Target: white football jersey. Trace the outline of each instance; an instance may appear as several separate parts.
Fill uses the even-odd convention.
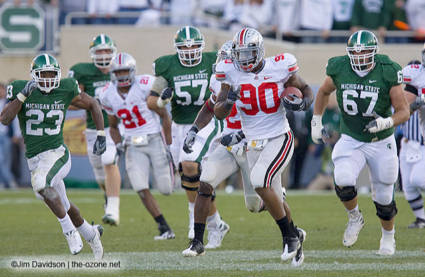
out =
[[[413,65],[408,65],[402,69],[403,77],[403,82],[414,87],[418,90],[418,95],[425,94],[425,68],[423,65],[419,64],[411,64]],[[425,138],[425,106],[423,106],[418,110],[419,114],[419,120],[422,131],[422,134]]]
[[[234,104],[230,113],[226,118],[224,121],[224,127],[222,133],[224,135],[237,131],[241,129],[241,125],[240,116],[235,105]],[[210,79],[210,88],[209,88],[211,92],[210,100],[215,104],[215,100],[219,93],[221,89],[221,81],[216,80],[215,74],[213,74]]]
[[[151,75],[137,75],[128,93],[124,94],[125,98],[122,97],[114,83],[110,82],[103,88],[103,92],[98,93],[99,99],[104,109],[108,114],[113,115],[120,119],[125,128],[124,131],[124,137],[141,135],[157,133],[161,131],[160,119],[158,114],[148,108],[147,103],[147,98],[150,94],[151,87],[154,81],[155,77]]]
[[[286,53],[271,57],[265,58],[265,64],[263,69],[259,73],[243,72],[238,70],[233,64],[231,60],[226,60],[219,63],[216,68],[216,78],[221,81],[228,83],[235,89],[239,86],[241,87],[240,98],[235,103],[241,118],[242,129],[247,139],[252,140],[266,139],[276,137],[285,133],[290,130],[289,124],[286,118],[286,112],[281,100],[281,96],[284,89],[284,84],[298,69],[296,58],[291,54]]]

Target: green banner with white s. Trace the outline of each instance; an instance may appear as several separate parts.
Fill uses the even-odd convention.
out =
[[[32,53],[36,52],[42,48],[44,44],[45,27],[44,18],[45,15],[43,10],[38,5],[26,6],[25,5],[17,6],[10,4],[5,4],[0,7],[0,51],[7,53]]]

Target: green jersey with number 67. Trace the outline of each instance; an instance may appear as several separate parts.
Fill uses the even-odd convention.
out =
[[[342,56],[331,58],[328,62],[326,74],[331,77],[337,89],[336,94],[339,107],[341,111],[341,115],[340,132],[350,136],[360,141],[367,142],[381,140],[393,134],[395,128],[390,128],[374,134],[364,131],[365,126],[377,116],[388,117],[392,115],[390,93],[391,88],[402,83],[402,76],[401,67],[387,56],[377,54],[375,57],[375,66],[366,76],[362,77],[358,76],[351,68],[349,56]]]
[[[37,88],[31,94],[22,105],[22,107],[18,114],[19,123],[26,147],[26,157],[31,158],[42,152],[60,147],[64,142],[62,130],[67,109],[70,104],[75,97],[80,94],[80,90],[76,81],[70,78],[66,78],[61,80],[58,88],[54,89],[48,93],[43,93]],[[7,89],[7,99],[14,100],[19,92],[23,89],[28,81],[20,80],[16,80],[9,85]]]
[[[173,121],[179,124],[191,124],[194,122],[199,110],[201,109],[205,102],[210,96],[211,92],[209,90],[209,81],[212,74],[212,66],[215,62],[217,57],[215,52],[204,52],[202,55],[202,62],[196,66],[190,67],[186,67],[181,65],[177,54],[165,56],[156,59],[153,65],[154,68],[155,76],[161,76],[168,81],[168,87],[172,87],[174,90],[174,95],[171,101],[171,111]]]
[[[110,75],[102,73],[93,63],[78,63],[71,67],[69,71],[68,77],[71,77],[77,80],[80,84],[84,86],[84,92],[91,96],[91,97],[95,97],[95,91],[97,88],[105,86],[110,80]],[[96,127],[90,112],[86,112],[86,123],[88,129],[96,129]],[[105,128],[109,127],[108,118],[106,112],[102,109],[103,115]]]

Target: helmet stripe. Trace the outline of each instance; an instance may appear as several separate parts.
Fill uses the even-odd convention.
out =
[[[122,59],[121,61],[122,57],[122,55],[120,52],[119,57],[119,63],[121,66],[122,63]]]
[[[185,26],[185,29],[186,39],[190,39],[190,30],[189,26]]]
[[[99,35],[101,36],[101,44],[105,44],[105,35],[103,34]]]
[[[48,54],[44,54],[45,59],[46,63],[46,65],[50,65],[50,60]]]
[[[243,45],[244,43],[244,37],[246,30],[246,28],[245,28],[241,30],[239,38],[239,44]]]
[[[357,37],[357,44],[361,44],[361,40],[362,32],[364,31],[360,30]]]

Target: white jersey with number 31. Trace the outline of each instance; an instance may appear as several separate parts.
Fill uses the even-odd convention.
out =
[[[236,106],[241,117],[242,129],[248,140],[258,140],[276,137],[289,131],[290,129],[286,116],[285,108],[281,102],[281,96],[284,89],[284,84],[298,69],[296,58],[291,54],[285,53],[272,57],[266,58],[264,67],[259,73],[243,72],[236,69],[231,60],[225,60],[219,63],[216,67],[216,79],[228,83],[235,89],[239,86],[241,87],[240,95],[240,99],[236,101]]]
[[[121,119],[121,121],[125,128],[124,133],[124,137],[151,134],[160,132],[161,128],[159,116],[153,111],[148,108],[147,101],[155,77],[150,75],[137,75],[129,91],[124,98],[121,95],[118,91],[116,85],[111,82],[106,85],[103,89],[103,92],[99,94],[99,99],[103,107],[108,114],[113,115]]]

